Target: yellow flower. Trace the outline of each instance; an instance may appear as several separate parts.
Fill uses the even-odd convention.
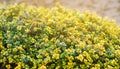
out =
[[[116,62],[115,60],[111,60],[113,61],[111,62],[113,66],[117,63]]]
[[[12,64],[13,60],[10,56],[8,59],[10,64],[11,62]]]
[[[35,43],[36,40],[33,38],[31,40],[32,43]]]
[[[0,48],[3,49],[4,47],[2,44],[2,42],[0,42]]]
[[[11,38],[11,35],[9,34],[6,36],[9,38]]]
[[[17,26],[17,30],[21,30],[22,28],[22,26]]]
[[[21,69],[21,65],[19,65],[14,68],[15,69]]]
[[[28,33],[31,31],[28,29],[26,29],[25,32]]]
[[[89,55],[85,50],[83,53],[84,56],[88,57]]]
[[[16,55],[12,58],[17,59],[19,57]]]
[[[72,41],[68,38],[66,38],[67,43],[68,42],[70,42]]]
[[[116,50],[115,52],[115,56],[120,56],[120,50]]]
[[[9,69],[12,67],[8,64],[7,66],[6,64],[6,68]]]
[[[48,26],[44,29],[46,30],[51,34],[53,34],[51,27]]]
[[[4,55],[8,54],[7,53],[7,51],[2,51],[1,53]]]
[[[86,35],[86,38],[89,38],[87,39],[91,38],[91,35]]]
[[[38,29],[37,27],[34,27],[33,30],[34,31],[36,32]]]
[[[50,61],[50,57],[48,55],[44,60],[45,63],[48,63]]]
[[[42,65],[42,66],[37,69],[47,69],[46,66]]]
[[[58,66],[54,69],[60,69],[60,66]]]
[[[98,69],[100,68],[93,67],[90,69]]]
[[[48,42],[49,41],[47,37],[45,40],[45,42]]]
[[[52,58],[57,59],[59,59],[59,54],[53,54]]]
[[[94,55],[95,59],[98,59],[99,58],[98,54],[96,54]]]
[[[66,49],[64,50],[68,53],[71,53],[73,51],[70,49]]]
[[[84,48],[84,47],[86,43],[84,42],[80,42],[79,45],[80,43],[80,48]]]
[[[80,54],[78,57],[75,57],[82,62],[84,58],[83,55]]]
[[[97,69],[100,69],[100,64],[95,64],[95,68]]]
[[[74,64],[72,61],[69,61],[68,64],[68,69],[69,69],[73,68]]]
[[[58,41],[57,40],[57,39],[55,37],[50,40],[52,42]]]
[[[113,67],[109,65],[107,65],[109,66],[104,69],[114,69],[114,67]]]
[[[17,52],[17,48],[14,48],[13,51],[15,54]]]
[[[21,44],[18,48],[18,50],[21,50],[19,51],[23,50],[22,46]]]
[[[93,54],[95,53],[95,50],[94,49],[90,49],[89,52]]]

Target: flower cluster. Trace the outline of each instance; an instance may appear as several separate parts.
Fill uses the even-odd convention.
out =
[[[67,9],[57,4],[56,6],[50,9],[50,8],[37,7],[33,6],[28,6],[25,4],[21,4],[17,5],[8,5],[1,7],[0,8],[0,69],[8,69],[12,68],[19,69],[119,69],[120,67],[120,27],[116,25],[115,21],[104,18],[99,17],[96,13],[91,13],[88,11],[83,12],[71,9]]]

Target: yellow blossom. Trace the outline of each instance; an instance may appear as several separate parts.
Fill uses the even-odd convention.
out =
[[[78,57],[75,57],[82,62],[84,58],[83,55],[79,55]]]
[[[6,68],[8,69],[12,68],[11,67],[10,64],[6,65]]]
[[[59,54],[53,54],[52,58],[57,59],[59,59]]]
[[[28,33],[31,31],[28,29],[26,29],[25,32]]]
[[[17,26],[17,30],[21,30],[22,28],[22,26]]]
[[[37,69],[47,69],[46,66],[42,65],[42,66]]]

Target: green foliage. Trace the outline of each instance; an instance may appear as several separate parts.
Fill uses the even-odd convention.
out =
[[[46,8],[32,6],[28,6],[24,4],[19,4],[21,5],[10,5],[4,6],[0,8],[0,41],[1,39],[0,48],[0,68],[15,69],[119,69],[120,67],[120,27],[116,25],[116,23],[106,18],[102,18],[97,15],[94,13],[77,11],[78,10],[67,9],[58,5],[55,7],[50,9]]]

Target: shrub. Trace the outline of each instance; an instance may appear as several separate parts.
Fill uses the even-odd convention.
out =
[[[56,7],[49,9],[50,8],[45,8],[32,6],[28,6],[24,4],[19,4],[21,5],[8,5],[0,8],[0,30],[2,34],[0,38],[2,39],[2,41],[0,45],[0,68],[4,68],[11,69],[9,68],[22,69],[119,69],[120,67],[120,27],[116,25],[117,24],[113,21],[106,18],[102,18],[95,14],[96,13],[91,13],[88,11],[83,12],[71,9],[67,9],[59,5],[56,5]]]

